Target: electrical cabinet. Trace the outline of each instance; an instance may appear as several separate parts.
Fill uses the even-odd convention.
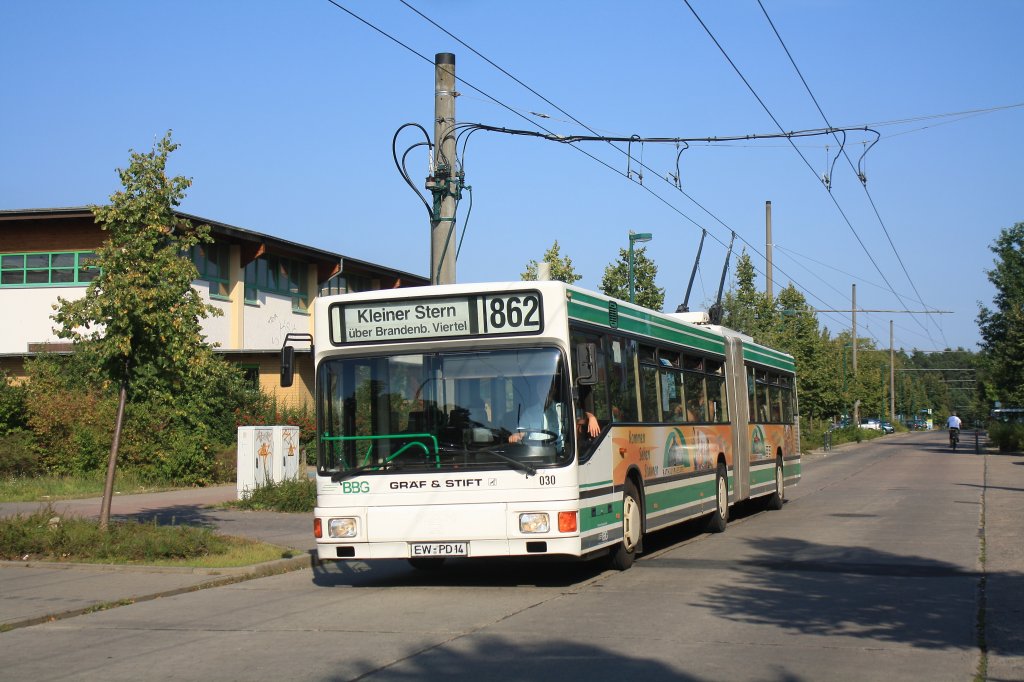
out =
[[[246,426],[238,427],[237,445],[237,489],[238,499],[242,499],[254,489],[269,483],[279,483],[285,480],[296,479],[305,468],[300,447],[300,429],[296,426],[272,425],[274,426]]]

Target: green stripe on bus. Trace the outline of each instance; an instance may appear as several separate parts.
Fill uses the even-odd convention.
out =
[[[592,507],[580,508],[580,531],[584,533],[591,530],[620,523],[623,505],[621,499],[609,505],[605,503]]]
[[[751,470],[750,475],[750,481],[751,485],[756,485],[773,481],[774,480],[775,466],[757,470]]]
[[[645,506],[647,515],[668,510],[679,507],[698,501],[706,499],[714,499],[716,482],[712,479],[708,481],[657,492],[648,492],[645,498]]]
[[[792,357],[761,347],[751,347],[744,344],[743,351],[744,359],[775,368],[790,372],[795,372],[795,363]]]
[[[613,481],[612,480],[608,480],[595,483],[590,483],[584,484],[582,483],[578,486],[582,489],[586,489],[612,485]]]
[[[617,329],[635,333],[724,355],[724,339],[705,331],[685,326],[681,323],[669,319],[657,317],[635,310],[619,307]],[[603,308],[595,308],[585,302],[570,300],[568,307],[570,318],[611,328],[606,301],[593,298],[593,305],[603,304]]]

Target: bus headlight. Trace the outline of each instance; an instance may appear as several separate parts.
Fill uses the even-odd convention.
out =
[[[343,518],[332,518],[328,520],[328,536],[331,538],[352,538],[357,536],[358,532],[358,524],[356,518],[348,517]]]
[[[521,513],[519,517],[519,522],[520,532],[525,533],[546,533],[550,530],[549,517],[548,513]]]

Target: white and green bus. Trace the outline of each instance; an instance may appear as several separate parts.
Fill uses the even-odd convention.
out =
[[[349,294],[318,298],[313,312],[318,442],[314,531],[320,560],[406,559],[419,568],[435,566],[448,557],[606,557],[618,570],[630,567],[646,533],[704,515],[711,530],[724,531],[733,504],[760,497],[772,508],[782,508],[785,487],[798,481],[801,475],[794,358],[688,314],[661,314],[557,281],[450,285]],[[290,384],[294,350],[287,345],[282,352],[282,384]]]

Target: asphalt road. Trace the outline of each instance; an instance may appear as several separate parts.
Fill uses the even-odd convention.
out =
[[[650,537],[644,557],[627,572],[602,571],[597,565],[453,561],[438,572],[422,573],[396,562],[334,564],[142,603],[0,634],[0,668],[4,679],[81,680],[419,680],[423,679],[594,680],[972,680],[981,659],[977,624],[984,583],[980,560],[988,457],[948,452],[941,432],[897,436],[806,461],[803,483],[787,491],[788,502],[782,511],[746,510],[720,535],[706,535],[694,524]],[[1018,569],[1002,571],[989,582],[1010,593],[1021,593],[1020,550],[989,540],[989,552]],[[988,641],[990,654],[1017,654],[993,679],[1014,679],[1023,653],[1019,642],[997,643]],[[1017,484],[1007,487],[1000,515],[1020,515],[1024,503]],[[993,618],[1013,617],[997,607]]]

